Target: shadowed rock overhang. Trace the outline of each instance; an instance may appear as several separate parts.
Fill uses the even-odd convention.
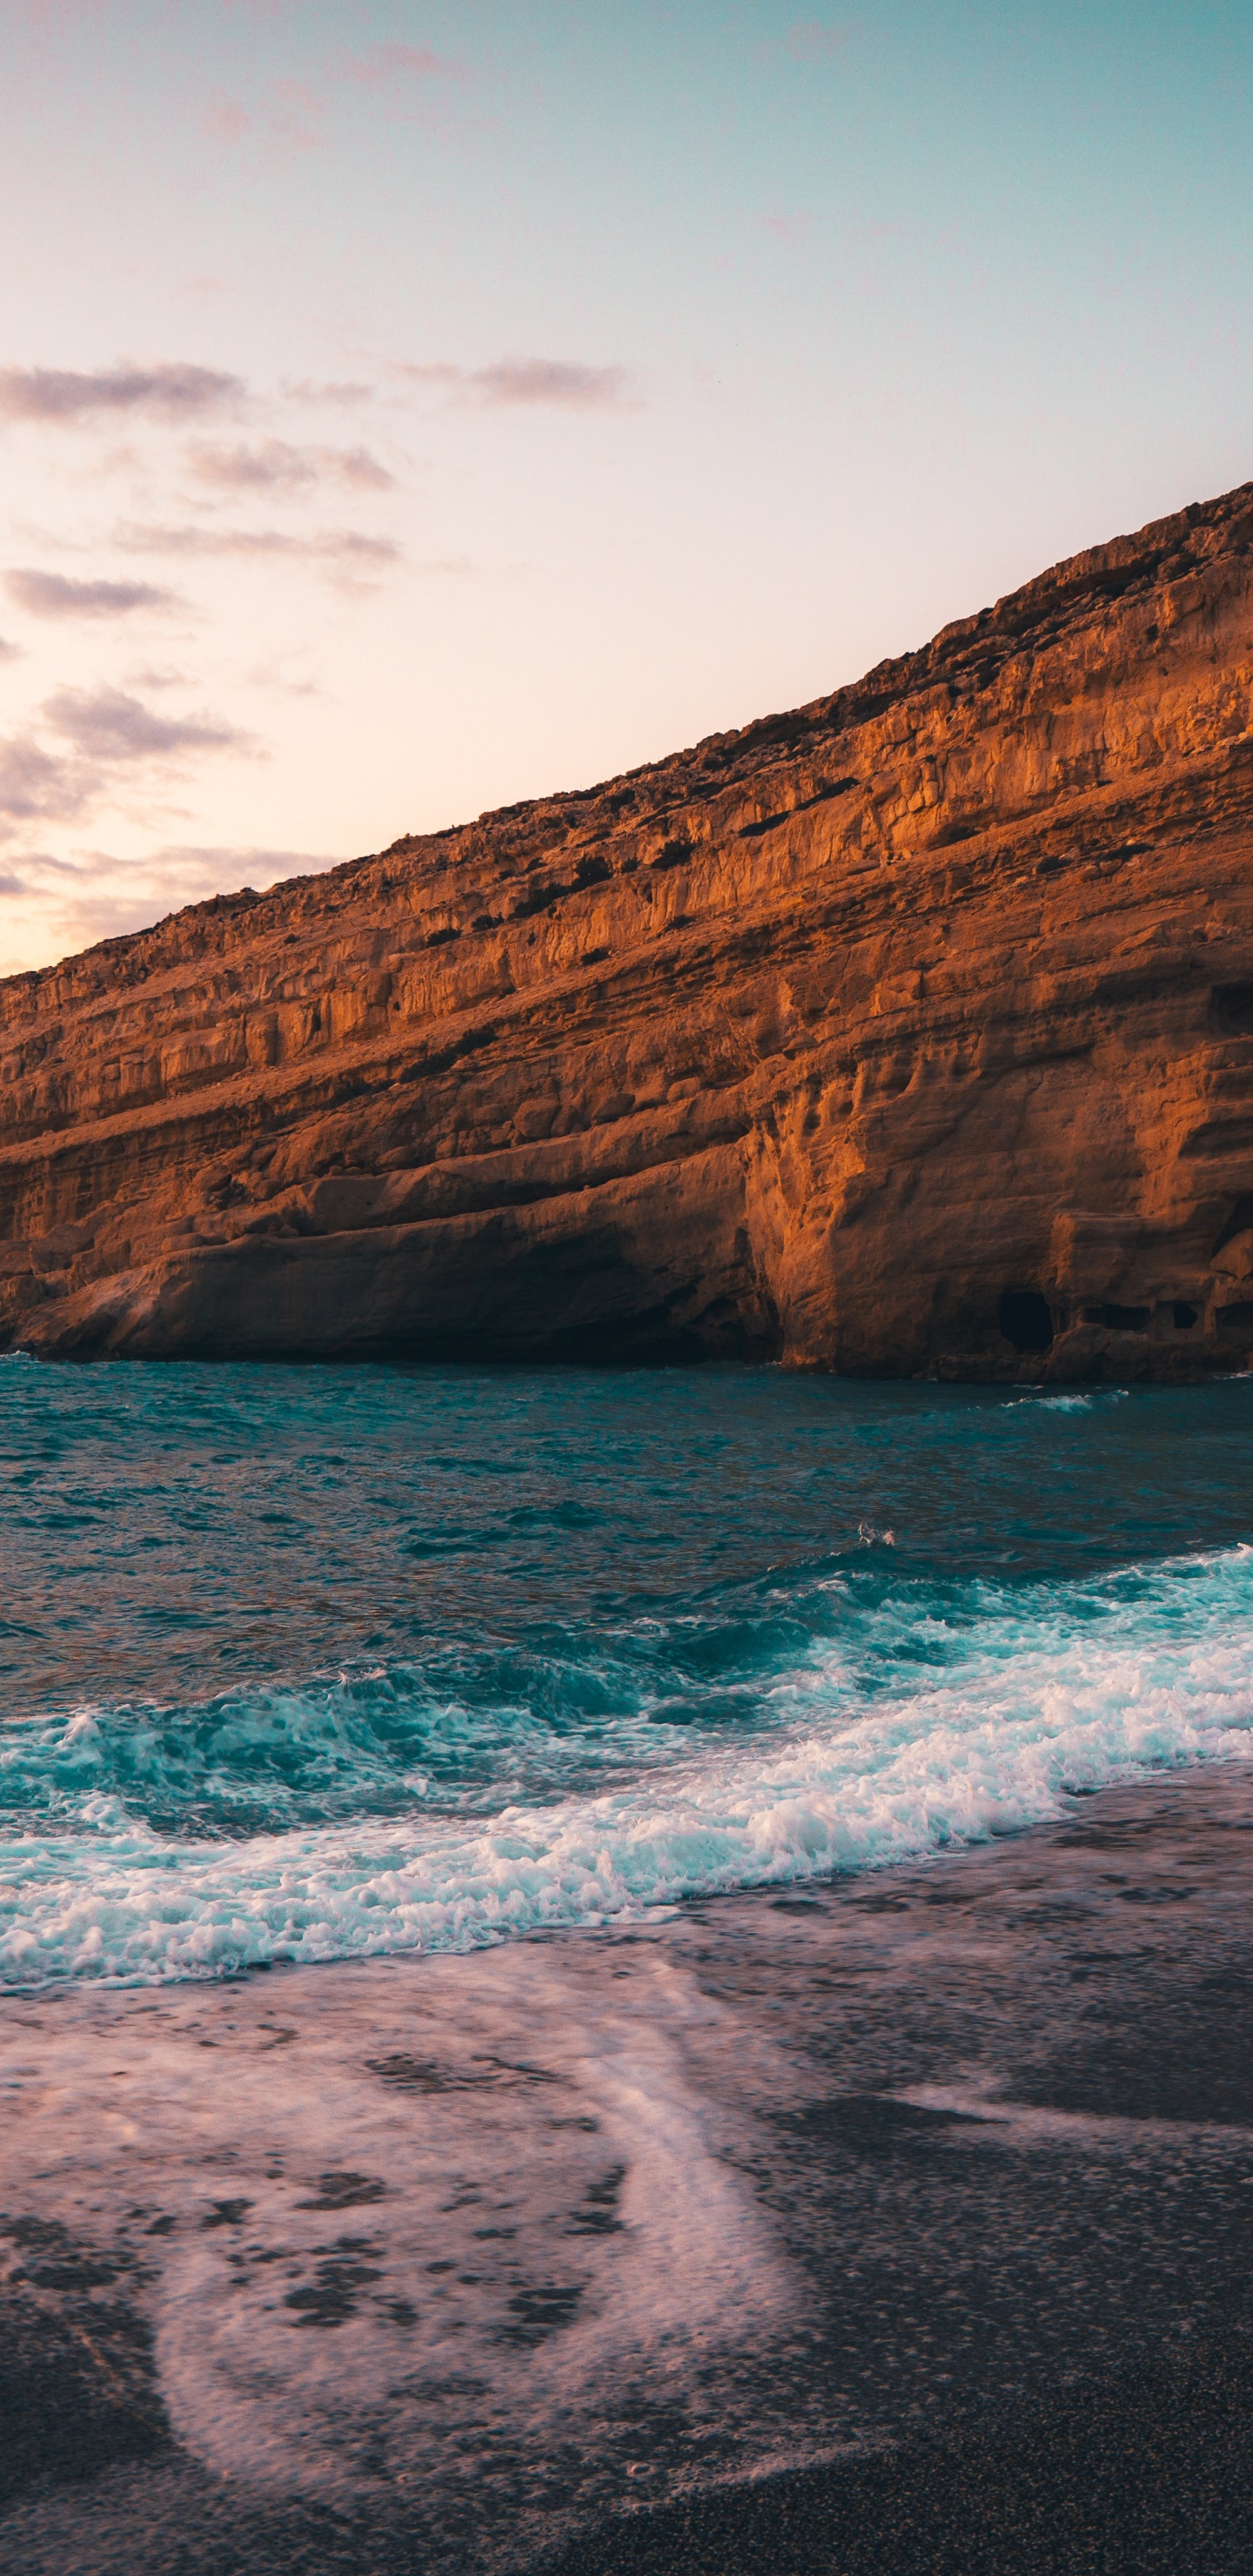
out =
[[[0,1342],[50,1356],[778,1357],[791,1366],[978,1379],[1174,1378],[1245,1367],[1253,1350],[1253,485],[1066,562],[857,685],[586,792],[540,799],[268,891],[217,899],[0,988]]]

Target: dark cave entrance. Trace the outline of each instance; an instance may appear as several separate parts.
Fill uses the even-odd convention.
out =
[[[1038,1352],[1050,1348],[1054,1338],[1053,1321],[1049,1306],[1041,1292],[1033,1289],[1006,1289],[1001,1293],[998,1318],[1001,1332],[1018,1351]]]

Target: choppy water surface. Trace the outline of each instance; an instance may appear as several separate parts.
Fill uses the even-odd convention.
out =
[[[470,1944],[513,1930],[598,1920],[691,1893],[880,1862],[1047,1818],[1066,1791],[1253,1749],[1253,1384],[1081,1394],[869,1386],[762,1371],[531,1373],[175,1365],[79,1368],[0,1363],[5,1582],[0,1608],[0,1981],[210,1974],[261,1961]]]

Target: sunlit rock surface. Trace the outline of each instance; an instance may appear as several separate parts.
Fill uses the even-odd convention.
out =
[[[1033,1378],[1177,1376],[1245,1366],[1253,1341],[1253,485],[1065,563],[858,685],[592,790],[512,808],[307,879],[196,906],[143,933],[0,985],[0,1336],[46,1355],[761,1356],[851,1372]]]

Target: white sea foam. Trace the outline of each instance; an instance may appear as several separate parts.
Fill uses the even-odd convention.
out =
[[[111,1793],[83,1801],[77,1834],[35,1833],[0,1844],[0,1981],[23,1984],[70,1976],[132,1981],[215,1975],[269,1960],[310,1961],[409,1950],[464,1948],[541,1928],[599,1923],[690,1895],[872,1866],[1025,1826],[1057,1814],[1063,1794],[1141,1776],[1150,1769],[1253,1753],[1253,1547],[1100,1582],[1062,1586],[1015,1617],[1004,1594],[960,1636],[960,1660],[917,1691],[850,1706],[844,1660],[825,1643],[775,1680],[769,1693],[775,1723],[752,1737],[705,1745],[697,1758],[639,1771],[607,1791],[510,1805],[488,1819],[410,1814],[222,1841],[181,1841],[136,1822]]]
[[[1117,1387],[1095,1390],[1045,1395],[1036,1393],[1007,1400],[1002,1409],[1011,1410],[1029,1407],[1036,1411],[1071,1413],[1090,1412],[1097,1404],[1108,1405],[1126,1400],[1129,1389]]]
[[[790,2063],[748,2016],[704,1994],[688,1963],[644,1942],[602,1958],[584,1948],[516,1946],[501,1956],[368,1964],[337,1976],[224,1989],[65,1996],[56,2014],[9,2016],[0,2026],[0,2091],[7,2103],[5,2188],[30,2217],[108,2255],[160,2210],[129,2281],[151,2325],[162,2400],[180,2444],[222,2476],[349,2501],[411,2485],[426,2501],[463,2481],[515,2525],[519,2484],[576,2451],[592,2494],[662,2437],[689,2473],[703,2434],[722,2449],[733,2424],[746,2462],[771,2438],[769,2396],[737,2404],[744,2355],[788,2331],[804,2290],[741,2164],[755,2142],[750,2102],[787,2099]],[[461,2549],[424,2555],[423,2565],[463,2567]]]

